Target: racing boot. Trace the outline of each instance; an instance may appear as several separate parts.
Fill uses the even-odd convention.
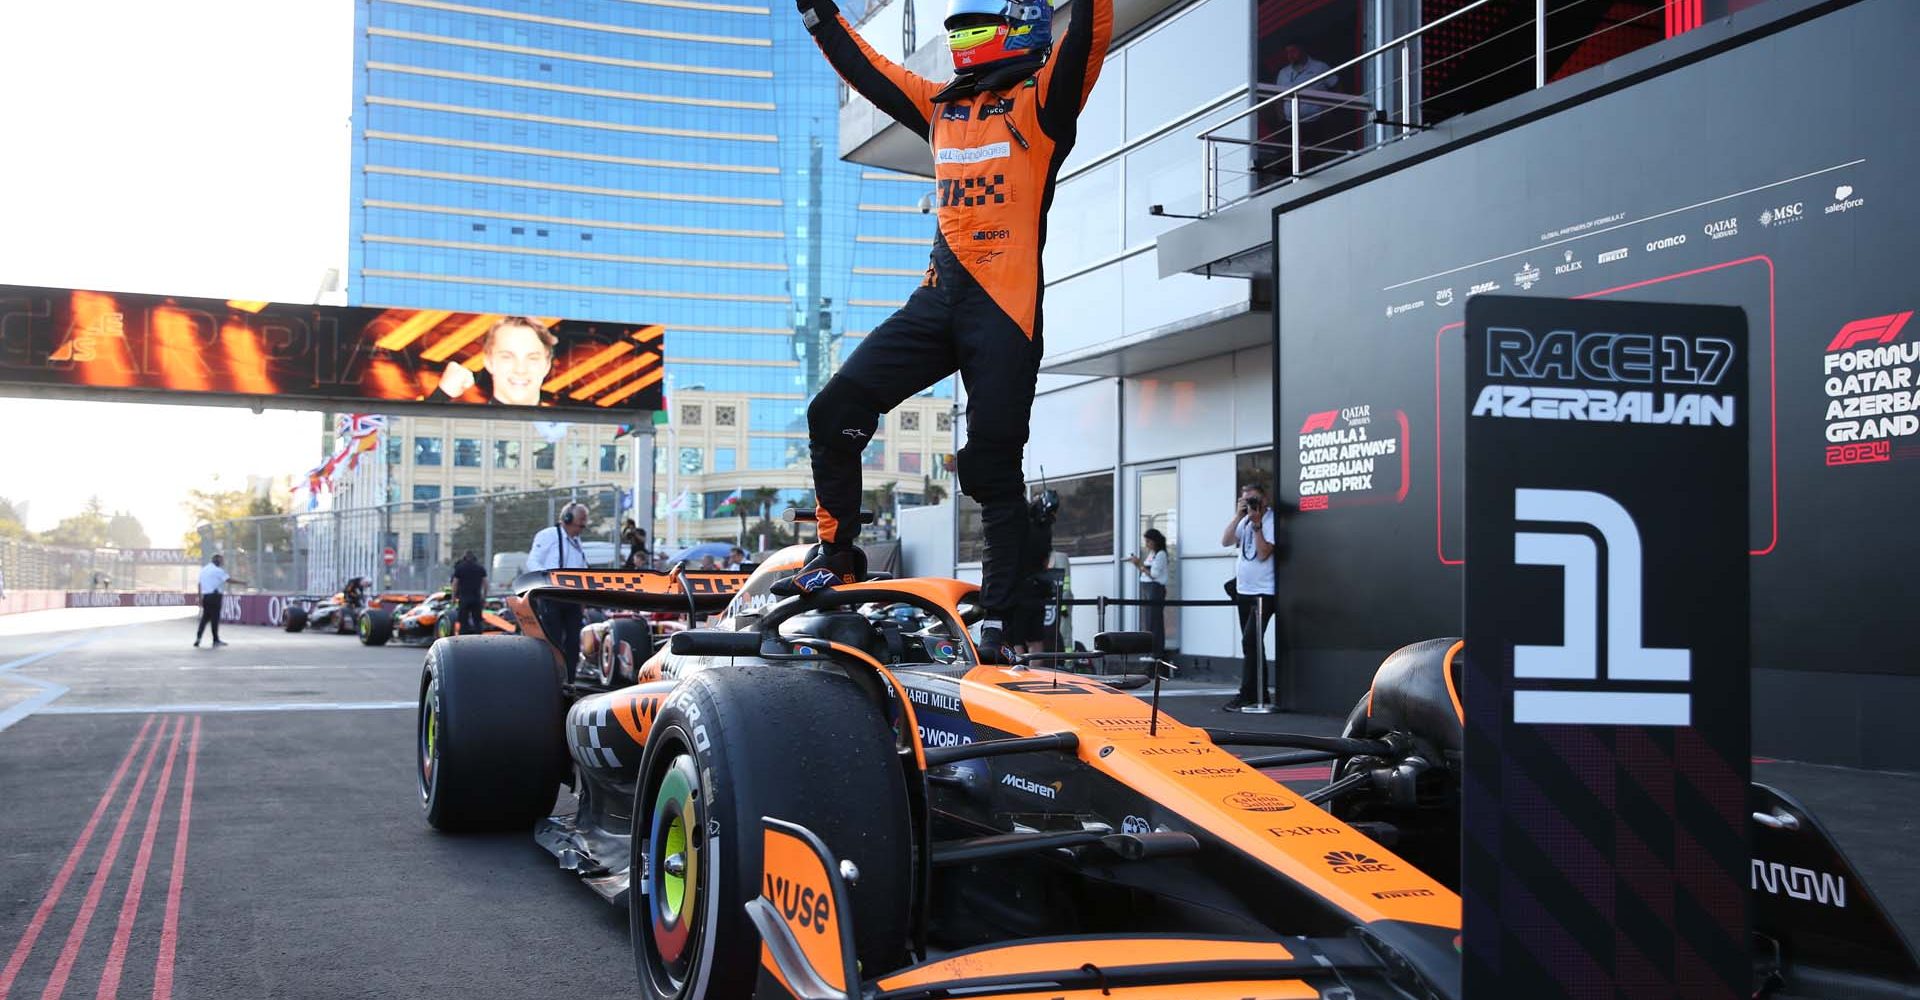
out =
[[[990,665],[1010,665],[1016,662],[1015,655],[1011,647],[1003,638],[1003,622],[993,619],[981,620],[976,648],[980,663]]]
[[[793,577],[775,584],[771,591],[780,596],[792,596],[816,591],[827,587],[858,582],[867,575],[867,565],[864,551],[852,543],[819,543],[808,561]]]

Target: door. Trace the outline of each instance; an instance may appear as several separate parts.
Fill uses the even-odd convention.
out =
[[[1167,539],[1168,553],[1167,599],[1172,600],[1178,597],[1179,516],[1178,511],[1178,467],[1169,466],[1136,471],[1133,509],[1136,523],[1130,537],[1124,540],[1122,547],[1126,552],[1147,558],[1143,535],[1150,529],[1159,531]],[[1175,609],[1165,609],[1166,642],[1169,650],[1178,647],[1178,615]],[[1129,564],[1125,568],[1132,581],[1124,592],[1130,597],[1140,597],[1141,574]],[[1147,625],[1147,608],[1135,608],[1127,620],[1130,628],[1145,629]]]

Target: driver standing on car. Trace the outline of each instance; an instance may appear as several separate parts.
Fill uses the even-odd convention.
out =
[[[873,51],[841,15],[833,0],[796,0],[804,24],[845,83],[932,146],[937,181],[938,225],[926,278],[901,309],[871,332],[809,405],[808,415],[821,547],[793,581],[802,591],[856,581],[865,573],[864,556],[854,543],[859,530],[861,458],[884,412],[958,370],[968,392],[967,443],[956,456],[961,490],[982,504],[985,551],[981,592],[983,652],[1000,648],[1002,624],[1022,607],[1022,552],[1028,525],[1022,460],[1043,341],[1041,297],[1046,215],[1061,164],[1076,140],[1077,120],[1099,75],[1112,31],[1112,0],[1084,0],[1056,49],[1052,43],[1052,9],[1048,0],[953,0],[945,25],[957,76],[944,85],[909,72]]]
[[[560,510],[560,520],[534,535],[524,567],[525,572],[588,568],[588,562],[578,538],[585,530],[589,515],[587,505],[571,501]],[[573,679],[579,656],[582,610],[579,604],[561,601],[543,600],[538,602],[535,611],[542,627],[563,655],[569,682]]]

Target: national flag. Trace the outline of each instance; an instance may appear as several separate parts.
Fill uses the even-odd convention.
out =
[[[737,487],[721,501],[716,509],[716,516],[732,516],[738,513],[742,498],[739,490]]]
[[[687,513],[691,509],[693,502],[693,496],[690,490],[684,490],[674,498],[667,508],[667,512],[671,514]]]

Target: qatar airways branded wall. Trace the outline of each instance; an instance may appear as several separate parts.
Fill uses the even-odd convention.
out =
[[[1279,491],[1302,507],[1294,529],[1294,639],[1306,696],[1332,699],[1370,659],[1405,642],[1458,631],[1464,545],[1461,434],[1470,406],[1463,393],[1465,299],[1485,293],[1740,305],[1751,328],[1749,529],[1755,669],[1795,675],[1756,689],[1756,706],[1789,687],[1815,699],[1780,711],[1844,715],[1838,697],[1859,707],[1920,675],[1920,635],[1909,624],[1920,597],[1914,500],[1920,491],[1920,217],[1920,135],[1902,124],[1920,119],[1909,40],[1920,27],[1920,7],[1897,0],[1865,0],[1319,200],[1293,203],[1276,217]],[[1616,418],[1657,422],[1685,417],[1663,395],[1623,393],[1608,409]],[[1568,417],[1566,400],[1504,401],[1535,418]],[[1625,359],[1568,357],[1547,363],[1616,364]],[[1817,83],[1780,66],[1821,66]],[[1763,711],[1755,740],[1769,738]]]

